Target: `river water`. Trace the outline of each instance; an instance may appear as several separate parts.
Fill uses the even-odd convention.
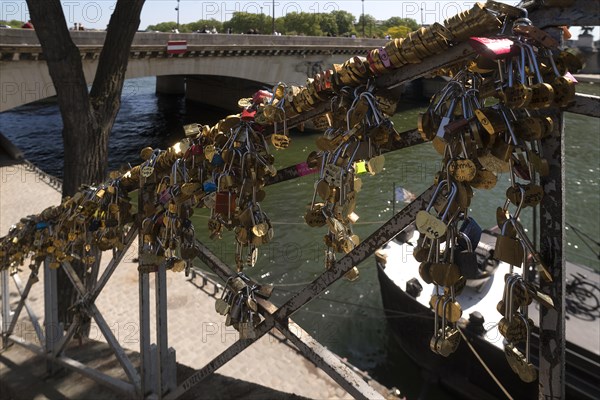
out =
[[[360,279],[352,283],[342,280],[331,286],[325,294],[297,312],[293,318],[323,344],[390,387],[395,386],[412,399],[420,392],[421,378],[415,366],[398,350],[391,337],[382,307],[374,260],[370,258],[360,266]],[[262,248],[257,267],[246,272],[260,281],[277,285],[272,301],[279,304],[323,272],[324,248],[323,241],[324,229],[310,228],[303,223],[304,208],[311,200],[315,176],[308,176],[266,188],[267,197],[261,205],[273,221],[275,232],[274,242]],[[140,163],[139,150],[146,146],[165,148],[183,137],[182,125],[193,122],[214,123],[225,115],[223,111],[186,103],[182,97],[155,96],[155,77],[126,81],[122,106],[111,136],[109,165],[112,169],[128,163]],[[594,238],[600,238],[600,120],[566,113],[566,132],[567,222]],[[439,156],[428,143],[386,155],[386,169],[377,176],[363,176],[363,190],[359,193],[356,213],[361,216],[354,231],[364,239],[393,215],[392,195],[394,184],[418,194],[430,185],[434,174],[439,168]],[[56,102],[49,101],[28,105],[0,114],[0,131],[25,152],[28,159],[50,174],[61,176],[63,152],[61,133],[62,124]],[[504,192],[509,183],[508,176],[503,175],[494,191],[476,191],[471,213],[483,227],[495,226],[495,209],[504,203]],[[291,149],[276,152],[277,166],[282,167],[302,162],[314,148],[315,135],[294,133]],[[226,261],[233,264],[233,236],[227,233],[221,241],[211,241],[206,233],[207,210],[198,210],[193,217],[199,237]],[[600,260],[572,230],[567,230],[567,259],[600,270]],[[399,113],[393,118],[398,131],[415,128],[418,114],[427,104],[401,103]],[[579,84],[578,92],[600,95],[600,85]],[[523,217],[525,226],[529,226],[531,219],[528,212]],[[397,203],[394,207],[397,211],[404,205]]]

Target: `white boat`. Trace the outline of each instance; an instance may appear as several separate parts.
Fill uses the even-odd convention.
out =
[[[405,235],[406,242],[392,241],[379,251],[387,258],[377,257],[377,267],[383,303],[394,335],[403,351],[430,374],[431,378],[463,398],[482,399],[507,398],[491,376],[490,371],[514,399],[538,398],[538,382],[524,383],[511,369],[504,355],[504,339],[496,326],[502,317],[496,307],[504,292],[504,278],[511,268],[508,264],[493,262],[489,251],[494,249],[496,237],[490,231],[484,231],[477,249],[479,262],[487,262],[486,270],[490,275],[468,280],[464,289],[457,297],[463,311],[462,318],[457,324],[464,335],[457,350],[447,358],[434,353],[430,349],[430,341],[434,331],[434,314],[430,303],[431,295],[435,293],[435,285],[426,283],[419,274],[419,263],[412,255],[419,233]],[[567,398],[580,399],[600,399],[600,310],[600,276],[596,271],[568,262],[567,277],[574,277],[568,285],[567,305],[566,388]],[[530,346],[531,362],[537,366],[538,344],[538,328],[532,331]],[[539,305],[534,301],[529,308],[529,315],[538,326]],[[488,373],[475,355],[475,351],[490,369]],[[410,316],[402,318],[392,318],[399,313]],[[473,350],[464,341],[465,336],[472,345]]]

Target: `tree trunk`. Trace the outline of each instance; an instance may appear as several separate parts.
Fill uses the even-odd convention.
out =
[[[63,186],[63,196],[73,195],[82,184],[103,182],[107,168],[109,135],[120,107],[120,100],[126,72],[131,44],[140,23],[140,16],[145,0],[118,0],[108,27],[104,45],[98,61],[98,67],[92,87],[89,93],[83,70],[80,52],[71,38],[60,2],[60,0],[27,0],[32,21],[47,61],[49,72],[55,86],[63,123],[64,163]],[[65,274],[59,269],[58,279],[59,301],[59,320],[67,327],[73,319],[68,313],[68,309],[76,298],[74,289]],[[73,265],[85,281],[85,270],[83,265]]]

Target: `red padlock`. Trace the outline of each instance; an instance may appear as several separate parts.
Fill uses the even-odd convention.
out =
[[[221,214],[221,215],[230,217],[235,211],[237,195],[234,193],[228,191],[216,192],[216,199],[215,212]]]
[[[252,111],[245,109],[243,109],[241,115],[241,120],[246,121],[253,121],[255,117],[256,113],[256,110],[252,110]]]
[[[510,57],[515,52],[520,50],[517,46],[513,47],[513,41],[509,39],[503,38],[470,37],[469,42],[470,44],[477,53],[484,57],[494,60],[504,59]]]
[[[255,104],[259,104],[267,102],[270,102],[273,96],[274,95],[270,92],[265,90],[260,90],[254,94],[252,98],[253,103]]]

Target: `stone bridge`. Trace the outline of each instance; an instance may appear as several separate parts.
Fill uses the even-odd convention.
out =
[[[137,33],[133,41],[126,78],[157,76],[157,92],[169,94],[185,94],[188,99],[231,109],[236,107],[237,99],[248,96],[252,91],[265,85],[270,86],[278,82],[304,84],[307,77],[335,63],[340,63],[355,55],[366,55],[369,49],[383,45],[386,41],[374,39],[255,35]],[[0,29],[0,112],[55,95],[55,90],[35,31],[18,29]],[[87,82],[91,85],[97,68],[99,56],[104,42],[105,32],[75,31],[70,34],[80,50]],[[172,54],[167,51],[168,41],[186,41],[186,51],[182,54]]]

